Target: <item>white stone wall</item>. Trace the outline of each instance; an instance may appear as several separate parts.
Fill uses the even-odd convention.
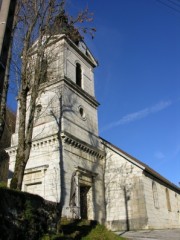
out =
[[[64,144],[63,147],[63,154],[64,162],[63,162],[65,186],[64,185],[65,191],[65,204],[63,210],[63,215],[67,217],[72,217],[72,213],[69,204],[70,197],[71,179],[73,172],[79,167],[90,172],[95,175],[92,179],[92,183],[88,197],[88,200],[90,200],[89,205],[90,209],[88,211],[88,219],[97,220],[102,223],[105,219],[104,204],[103,180],[103,164],[102,159],[100,159],[87,152],[84,151],[74,146],[72,146],[68,144]]]
[[[173,190],[169,188],[166,184],[156,180],[151,177],[145,176],[143,177],[144,185],[144,190],[146,201],[147,210],[148,218],[148,228],[156,229],[171,228],[179,228],[180,226],[180,212],[179,214],[180,208],[180,195]],[[153,180],[155,183],[157,188],[158,202],[159,207],[155,206],[153,197],[152,184]],[[167,204],[166,193],[166,188],[168,189],[169,193],[170,200],[171,210],[168,210]]]
[[[37,100],[37,104],[42,104],[43,108],[41,113],[41,120],[43,117],[43,121],[48,122],[47,116],[51,114],[45,109],[51,107],[51,109],[55,107],[50,105],[52,105],[53,98],[57,98],[58,100],[58,88],[55,87],[59,87],[57,83],[56,83],[58,79],[62,79],[64,76],[64,39],[59,36],[56,40],[48,46],[45,52],[45,56],[47,59],[47,75],[48,81],[40,85],[40,94],[38,99]],[[34,79],[34,68],[36,56],[36,54],[35,53],[30,56],[30,61],[31,63],[29,67],[30,68],[30,72],[33,72],[32,76],[32,82]],[[17,112],[16,125],[15,131],[16,135],[18,133],[19,123],[19,104],[18,102]],[[29,106],[30,98],[28,98],[27,103],[27,118],[28,120],[29,112]],[[17,143],[15,134],[13,138],[12,136],[12,144],[10,145],[16,145]],[[45,114],[42,115],[42,111],[46,111],[46,116],[45,115]],[[57,111],[57,107],[56,105],[56,109]],[[50,85],[53,84],[53,86]],[[46,120],[44,118],[46,117]]]
[[[49,56],[48,61],[48,81],[41,84],[39,94],[36,105],[40,110],[36,111],[34,123],[32,148],[25,172],[22,190],[37,194],[48,200],[57,202],[62,201],[63,205],[63,216],[72,217],[72,212],[69,206],[71,183],[71,178],[74,171],[79,167],[85,171],[89,171],[89,177],[92,181],[88,195],[88,218],[97,220],[101,222],[105,221],[104,204],[103,180],[102,147],[98,135],[97,109],[94,97],[94,82],[92,70],[90,65],[81,55],[72,49],[67,43],[64,49],[65,40],[61,39],[49,47],[46,52]],[[65,65],[68,61],[73,63],[77,61],[81,64],[83,76],[83,80],[82,91],[78,86],[74,85],[75,79],[75,75],[67,75],[71,79],[63,81],[64,75],[70,74],[74,71]],[[12,138],[12,146],[8,151],[10,155],[10,171],[13,172],[15,163],[15,150],[18,139],[18,135],[17,131],[19,122],[17,120],[16,131]],[[64,141],[62,146],[58,140],[57,135],[59,130],[64,134],[62,138],[63,142],[67,134],[73,137],[74,145]],[[28,99],[27,106],[27,120],[29,115],[29,103],[30,99]],[[84,91],[88,92],[92,97],[86,96]],[[83,108],[83,116],[80,112],[80,107]],[[62,122],[62,129],[59,129],[61,120]],[[78,184],[77,193],[80,187]],[[62,113],[62,119],[59,118]]]
[[[106,213],[106,217],[107,225],[110,229],[115,230],[120,230],[139,229],[146,228],[147,218],[145,199],[143,193],[142,169],[134,164],[133,161],[128,160],[125,156],[116,150],[109,146],[105,146],[106,153],[105,180],[105,191]]]
[[[82,89],[92,96],[94,96],[94,75],[92,66],[73,48],[69,45],[67,43],[65,50],[65,75],[75,83],[76,81],[76,64],[77,62],[80,63],[82,71]]]
[[[97,111],[96,107],[88,103],[86,99],[82,97],[74,90],[67,87],[65,87],[63,91],[63,130],[68,132],[78,138],[96,147],[100,146],[99,145],[98,132],[98,128]],[[81,116],[80,112],[80,108],[83,108],[84,114],[84,116]]]
[[[23,182],[22,190],[37,194],[41,196],[50,201],[58,202],[60,194],[59,189],[60,183],[59,178],[60,180],[59,167],[59,145],[57,135],[49,137],[36,141],[34,141],[32,147],[30,157],[27,164]],[[10,156],[9,169],[10,173],[12,174],[14,170],[16,153],[15,148],[11,148],[7,150]],[[10,176],[9,180],[10,182],[11,174]]]
[[[60,84],[55,84],[51,86],[46,88],[44,91],[40,92],[39,97],[38,97],[36,102],[36,106],[41,106],[41,109],[39,113],[35,112],[34,124],[33,135],[32,139],[35,140],[43,138],[54,134],[58,132],[58,126],[55,117],[59,120],[60,108],[60,104],[59,99],[61,95],[61,84],[59,83]],[[18,129],[19,123],[17,119],[15,135],[14,133],[12,136],[11,142],[11,146],[16,146],[18,142]],[[30,99],[28,99],[27,104],[27,118],[28,120],[29,112],[29,103]],[[18,114],[17,117],[18,119]]]

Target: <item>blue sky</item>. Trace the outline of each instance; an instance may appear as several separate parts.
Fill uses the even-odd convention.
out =
[[[99,130],[100,136],[111,142],[128,153],[147,164],[172,182],[177,185],[180,181],[180,1],[173,0],[174,4],[167,0],[110,0],[112,1],[78,0],[82,4],[88,4],[89,8],[94,14],[94,22],[97,32],[93,41],[87,40],[88,45],[99,62],[99,66],[95,72],[96,99],[100,102],[99,113]]]
[[[109,1],[103,0],[67,0],[70,8],[74,11],[79,10],[79,6],[84,6],[88,5],[90,10],[94,13],[94,21],[91,25],[97,29],[94,40],[87,38],[87,43],[90,49],[99,63],[99,67],[95,71],[95,76],[96,98],[100,102],[99,111],[99,135],[128,153],[147,164],[162,175],[177,185],[180,181],[180,0],[113,0]]]

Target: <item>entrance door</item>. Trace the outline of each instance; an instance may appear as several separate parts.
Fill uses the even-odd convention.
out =
[[[87,194],[90,188],[89,186],[80,186],[80,205],[81,219],[88,219],[88,207]]]

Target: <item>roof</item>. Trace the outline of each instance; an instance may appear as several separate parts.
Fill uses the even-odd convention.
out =
[[[64,34],[65,35],[63,35],[65,39],[66,37],[67,42],[74,48],[75,48],[78,53],[90,63],[93,67],[97,67],[98,66],[98,62],[94,57],[87,46],[83,40],[78,42],[78,44],[75,44],[69,37]]]
[[[105,145],[106,143],[115,149],[119,154],[124,156],[128,161],[130,161],[143,170],[144,174],[148,173],[149,174],[162,182],[166,183],[169,187],[174,189],[175,190],[179,193],[180,193],[180,188],[161,175],[150,167],[144,163],[127,153],[118,147],[114,145],[106,140],[102,138],[101,139]]]

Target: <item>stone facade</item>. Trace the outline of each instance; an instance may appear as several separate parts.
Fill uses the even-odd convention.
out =
[[[147,225],[147,215],[143,181],[142,167],[137,165],[134,161],[132,161],[119,151],[111,146],[111,145],[104,142],[105,149],[106,153],[105,178],[105,185],[106,213],[106,219],[108,227],[114,230],[137,229],[144,229]]]
[[[180,228],[180,191],[178,187],[173,184],[143,163],[124,152],[122,150],[103,140],[102,142],[106,151],[105,178],[105,192],[106,214],[106,223],[109,228],[113,230],[155,229],[176,228]]]
[[[179,188],[172,184],[157,173],[141,162],[99,137],[97,111],[98,103],[95,98],[94,91],[94,77],[93,70],[97,65],[96,61],[85,44],[81,41],[78,46],[64,35],[60,35],[50,44],[46,50],[48,64],[47,73],[47,78],[41,83],[37,104],[37,108],[34,126],[32,148],[29,161],[26,167],[23,184],[23,190],[28,192],[35,193],[50,201],[59,202],[63,203],[63,216],[70,218],[84,218],[98,221],[106,224],[111,230],[125,230],[136,229],[180,227],[179,216],[180,198],[179,194],[180,192]],[[10,156],[10,166],[9,170],[13,173],[18,136],[17,132],[18,126],[18,112],[17,115],[16,131],[11,140],[11,146],[7,151]],[[36,56],[32,48],[31,65]]]
[[[154,229],[175,228],[179,228],[180,226],[180,198],[179,191],[176,190],[166,183],[161,180],[159,180],[155,177],[148,174],[145,174],[143,177],[144,186],[144,190],[146,201],[147,209],[148,223],[148,227]],[[153,190],[153,186],[155,183],[156,187],[155,192]]]

